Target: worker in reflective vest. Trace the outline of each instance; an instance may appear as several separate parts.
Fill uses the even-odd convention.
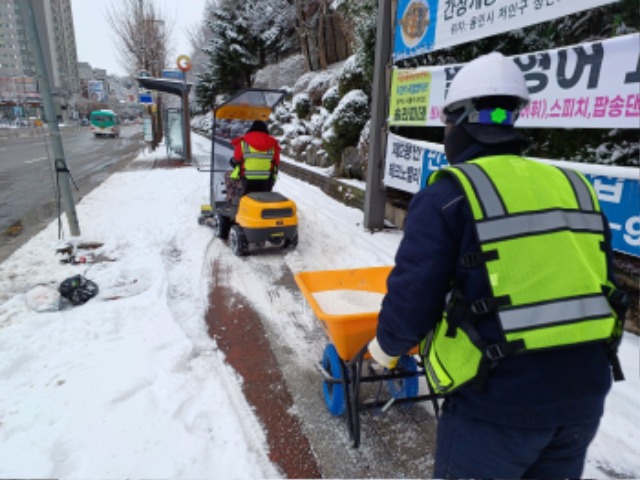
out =
[[[246,134],[231,141],[234,146],[234,153],[231,162],[233,169],[231,176],[231,180],[239,180],[242,184],[242,194],[264,191],[271,191],[276,180],[280,158],[280,147],[278,141],[268,133],[266,122],[255,120]]]
[[[519,113],[529,100],[524,76],[514,61],[496,52],[472,60],[457,73],[449,88],[441,117],[446,126],[444,144],[450,167],[433,174],[428,186],[413,198],[379,317],[376,337],[368,346],[375,362],[392,369],[401,355],[420,343],[429,388],[445,397],[439,422],[434,472],[434,478],[580,478],[587,449],[597,430],[612,379],[623,379],[616,353],[624,327],[624,296],[617,288],[611,264],[610,231],[591,184],[579,173],[524,158],[520,155],[529,142],[513,127]]]

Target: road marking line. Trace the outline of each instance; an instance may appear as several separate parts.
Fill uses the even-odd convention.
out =
[[[42,158],[37,158],[30,160],[25,161],[26,164],[34,163],[39,161],[46,160],[47,160],[48,157],[40,157]]]

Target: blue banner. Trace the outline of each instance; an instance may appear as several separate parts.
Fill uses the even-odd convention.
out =
[[[629,179],[610,176],[596,175],[584,173],[593,184],[603,211],[607,217],[612,234],[612,245],[614,249],[640,258],[640,180]]]
[[[396,26],[394,38],[394,51],[393,55],[396,60],[413,57],[430,51],[434,49],[435,34],[437,21],[438,7],[438,0],[399,0],[397,7]]]

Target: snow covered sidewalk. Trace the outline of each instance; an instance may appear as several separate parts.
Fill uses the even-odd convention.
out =
[[[101,242],[100,254],[106,261],[76,265],[59,263],[56,221],[0,265],[0,477],[129,478],[282,478],[282,472],[271,462],[263,429],[243,395],[240,380],[210,337],[205,320],[214,262],[221,260],[226,282],[243,292],[257,281],[265,282],[249,300],[288,351],[282,351],[290,368],[318,382],[317,391],[303,394],[294,410],[304,419],[309,411],[315,412],[306,428],[316,428],[342,451],[324,476],[348,478],[358,462],[365,462],[370,477],[388,476],[390,464],[398,477],[429,476],[431,459],[427,450],[409,466],[400,466],[403,459],[382,458],[365,439],[359,452],[348,449],[344,422],[315,407],[321,403],[320,378],[314,367],[327,340],[300,295],[271,288],[283,265],[291,271],[390,265],[401,237],[399,230],[370,234],[362,229],[362,212],[333,201],[317,189],[283,174],[276,187],[299,204],[301,241],[297,249],[282,256],[259,255],[243,260],[231,256],[227,246],[213,237],[210,230],[197,224],[200,205],[208,202],[209,176],[192,168],[170,170],[134,169],[114,174],[77,206],[83,241]],[[640,478],[640,414],[638,337],[626,334],[622,348],[622,360],[627,381],[614,385],[599,434],[590,449],[584,476],[592,478]],[[55,289],[62,280],[79,272],[99,284],[100,294],[85,305],[52,312],[35,312],[25,302],[26,293],[39,284]],[[208,149],[207,140],[194,135],[194,148]],[[311,445],[322,463],[325,445]],[[135,163],[155,161],[154,155],[142,155]]]

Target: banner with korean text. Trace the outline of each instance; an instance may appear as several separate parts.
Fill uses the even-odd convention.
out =
[[[431,172],[449,164],[442,150],[438,152],[436,144],[409,139],[389,133],[387,137],[387,147],[386,151],[384,177],[383,181],[385,186],[412,193],[416,193],[426,185],[426,180]]]
[[[534,160],[580,171],[592,182],[612,232],[612,245],[615,250],[640,258],[640,177],[637,168],[599,165],[541,159]],[[385,186],[412,193],[416,193],[427,185],[427,179],[432,172],[449,165],[445,155],[443,145],[434,143],[409,139],[393,134],[388,134],[385,163],[384,180]]]
[[[395,61],[413,57],[433,51],[547,21],[614,2],[614,0],[468,0],[398,0],[393,55]]]
[[[530,103],[522,112],[516,125],[520,127],[553,128],[640,128],[640,34],[636,33],[605,40],[552,50],[511,57],[524,73],[530,96]],[[462,65],[433,66],[410,69],[393,69],[388,123],[393,126],[443,126],[439,118],[447,88]]]

